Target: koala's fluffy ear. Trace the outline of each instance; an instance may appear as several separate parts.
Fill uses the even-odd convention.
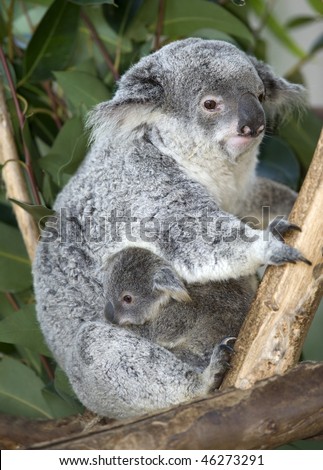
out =
[[[270,66],[263,62],[258,60],[254,57],[250,57],[251,60],[265,86],[265,99],[264,106],[270,117],[282,116],[295,108],[302,108],[305,103],[306,94],[305,89],[302,85],[293,84],[281,77],[277,77]]]
[[[154,54],[144,58],[137,64],[131,67],[120,80],[117,92],[112,102],[118,105],[131,104],[135,103],[140,104],[151,104],[154,106],[160,106],[164,99],[164,89],[162,83],[162,79],[160,71],[161,67],[158,65],[158,61]]]
[[[154,275],[153,282],[153,289],[160,291],[168,295],[172,298],[178,301],[191,301],[190,297],[183,283],[174,271],[168,266],[158,268],[158,269]]]
[[[160,110],[161,106],[164,101],[164,89],[162,83],[162,78],[156,57],[152,54],[151,56],[147,56],[127,71],[121,79],[119,83],[117,92],[112,100],[98,105],[90,112],[87,119],[86,126],[91,131],[90,142],[98,141],[102,139],[105,141],[111,136],[115,137],[118,133],[120,140],[126,139],[134,130],[138,130],[143,124],[152,122],[160,117]],[[139,106],[132,106],[135,104]]]

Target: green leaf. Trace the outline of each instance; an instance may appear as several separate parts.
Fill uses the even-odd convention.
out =
[[[73,117],[65,123],[58,134],[52,147],[48,155],[40,160],[39,165],[51,175],[54,182],[60,186],[65,185],[70,176],[74,173],[84,157],[87,149],[87,135],[84,129],[81,118],[77,117]]]
[[[56,214],[55,213],[55,211],[46,207],[47,206],[35,205],[28,204],[11,198],[9,200],[16,204],[25,210],[32,215],[33,219],[36,221],[37,225],[41,224],[41,220],[45,217]]]
[[[51,388],[46,387],[43,391],[43,396],[50,409],[53,416],[56,419],[78,414],[83,412],[84,408],[78,401],[74,400],[67,401],[61,397]]]
[[[297,191],[300,177],[300,166],[294,153],[288,145],[281,138],[272,136],[268,138],[266,136],[261,146],[261,150],[259,158],[259,164],[257,168],[257,173],[262,176],[269,178],[286,185]]]
[[[66,68],[72,53],[74,46],[79,16],[79,7],[64,0],[55,0],[42,19],[31,39],[26,51],[24,59],[24,76],[21,83],[30,80],[41,80],[50,79],[52,70],[62,70]]]
[[[2,42],[6,34],[6,25],[2,15],[2,13],[0,10],[0,41]]]
[[[308,2],[313,8],[315,10],[322,15],[323,15],[323,5],[322,0],[308,0]]]
[[[229,42],[233,44],[237,45],[236,41],[229,36],[228,34],[212,29],[203,28],[196,31],[195,31],[189,36],[194,37],[205,39],[217,40],[221,40]]]
[[[48,348],[45,344],[36,316],[35,305],[33,304],[24,307],[18,311],[8,316],[0,322],[0,342],[21,345],[46,356],[50,357],[52,356]]]
[[[74,391],[71,386],[69,381],[65,373],[61,368],[57,366],[55,372],[54,386],[56,392],[63,400],[67,402],[72,406],[76,405],[81,406]]]
[[[189,35],[193,32],[201,28],[214,29],[228,34],[241,39],[247,41],[249,45],[254,43],[254,39],[248,28],[238,19],[232,14],[220,6],[204,0],[197,0],[194,2],[188,2],[185,0],[173,0],[166,3],[166,7],[164,21],[163,34],[172,38],[176,38]],[[128,32],[129,36],[135,39],[139,29],[142,33],[142,27],[147,27],[150,32],[154,33],[156,29],[158,6],[158,0],[144,0],[143,4]]]
[[[323,34],[322,34],[315,40],[310,49],[310,53],[313,54],[317,52],[318,51],[323,48]]]
[[[31,265],[25,248],[19,230],[15,228],[0,222],[0,291],[5,292],[18,292],[27,289],[32,284]]]
[[[0,292],[0,319],[2,319],[14,313],[14,311],[13,307],[9,301],[5,294]]]
[[[141,5],[142,1],[140,0],[118,0],[116,9],[114,6],[108,5],[104,5],[102,10],[105,18],[114,30],[123,41],[124,39],[123,35],[126,30],[131,22],[136,16],[137,12]]]
[[[304,50],[298,46],[298,45],[286,31],[286,29],[278,20],[275,15],[271,13],[267,14],[267,8],[266,3],[262,0],[249,0],[250,7],[254,10],[261,20],[266,17],[266,25],[276,38],[278,40],[291,52],[296,56],[300,58],[305,58],[306,54]]]
[[[100,80],[92,75],[83,72],[75,71],[66,71],[62,72],[55,72],[55,76],[64,93],[67,100],[72,106],[73,110],[79,110],[83,104],[87,111],[97,104],[110,98],[110,93]]]
[[[33,371],[21,363],[9,357],[4,357],[0,363],[0,412],[20,416],[24,416],[30,418],[42,418],[51,419],[53,416],[49,407],[42,395],[42,390],[44,386],[43,382],[36,375]]]
[[[233,15],[218,5],[212,4],[203,0],[198,0],[195,2],[188,2],[185,0],[174,0],[166,3],[166,8],[163,33],[171,37],[177,37],[185,35],[190,35],[191,32],[201,28],[210,28],[227,33],[231,36],[246,40],[249,44],[253,44],[254,39],[248,28],[239,20]],[[156,25],[156,19],[153,25],[153,31],[155,31]]]
[[[317,17],[311,16],[305,16],[304,14],[304,16],[292,18],[286,23],[286,27],[291,29],[294,28],[300,27],[306,25],[307,25],[317,20]]]
[[[322,122],[313,114],[315,113],[309,111],[301,117],[301,119],[294,118],[292,119],[280,129],[280,135],[286,140],[297,156],[304,169],[307,169],[312,159],[322,127]]]

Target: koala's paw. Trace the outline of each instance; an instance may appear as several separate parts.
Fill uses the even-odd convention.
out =
[[[294,230],[301,231],[301,228],[297,225],[290,222],[287,219],[283,218],[275,218],[269,225],[267,229],[268,232],[271,233],[276,238],[281,241],[283,241],[283,235],[290,230]]]
[[[295,263],[300,261],[305,263],[311,266],[312,263],[300,253],[297,249],[285,244],[282,235],[289,230],[302,230],[298,226],[289,222],[285,219],[274,219],[270,224],[267,229],[267,234],[269,238],[268,249],[266,258],[267,264],[274,265],[281,265],[287,263]]]
[[[208,368],[210,384],[210,391],[219,388],[226,372],[230,367],[230,362],[232,355],[234,352],[232,344],[236,339],[235,337],[225,337],[221,342],[221,343],[214,348]]]

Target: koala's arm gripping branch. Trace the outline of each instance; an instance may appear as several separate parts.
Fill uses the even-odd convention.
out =
[[[2,171],[2,175],[7,191],[7,197],[26,203],[30,203],[30,199],[21,164],[19,160],[11,129],[11,122],[7,111],[3,88],[0,82],[0,165],[3,165]],[[31,260],[33,260],[38,238],[38,229],[32,217],[22,208],[15,204],[13,207],[17,220],[18,224],[24,240],[28,254]]]
[[[306,335],[322,296],[323,288],[323,167],[323,131],[322,131],[315,154],[300,193],[290,216],[290,221],[303,228],[301,233],[294,233],[287,237],[287,242],[306,254],[312,263],[311,267],[301,263],[295,265],[289,264],[279,267],[270,267],[266,272],[250,311],[239,335],[235,348],[237,352],[232,363],[232,367],[221,388],[232,386],[239,388],[249,388],[257,381],[275,374],[282,374],[298,361]]]

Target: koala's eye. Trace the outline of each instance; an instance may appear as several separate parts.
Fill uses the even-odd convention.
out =
[[[122,299],[124,303],[125,302],[127,304],[131,304],[133,300],[132,296],[130,295],[124,295]]]
[[[258,97],[259,103],[260,101],[262,103],[265,99],[265,93],[261,93],[261,95],[260,93]]]
[[[217,105],[216,101],[211,99],[206,99],[208,100],[205,100],[203,104],[206,110],[211,111],[211,112],[215,110]]]

